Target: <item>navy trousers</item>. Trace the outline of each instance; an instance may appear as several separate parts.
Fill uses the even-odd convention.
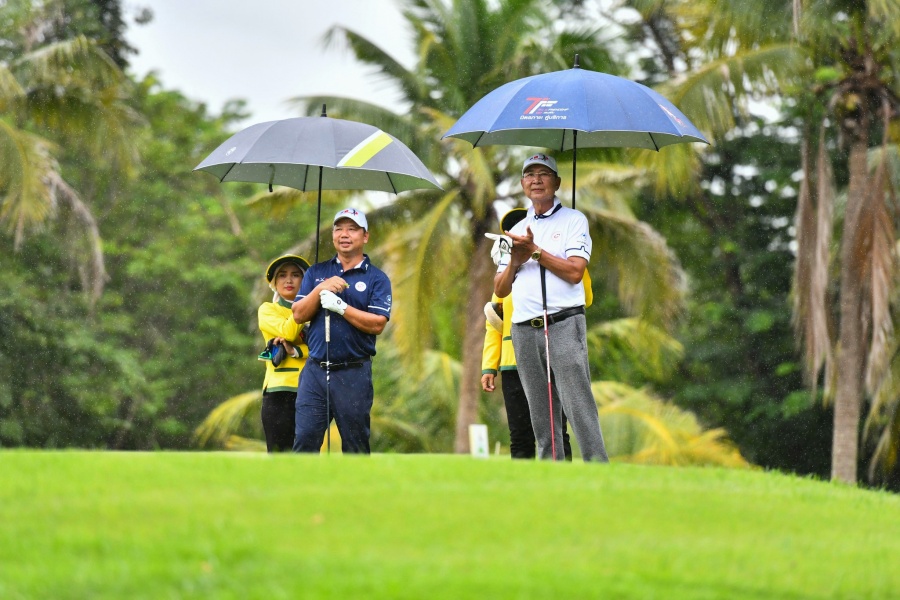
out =
[[[295,434],[293,451],[319,453],[330,421],[326,415],[326,385],[328,399],[330,403],[330,418],[336,422],[341,438],[343,453],[354,453],[369,454],[370,416],[374,394],[372,383],[371,361],[365,361],[362,365],[330,370],[330,380],[326,383],[326,369],[311,359],[306,362],[300,379],[295,406]]]

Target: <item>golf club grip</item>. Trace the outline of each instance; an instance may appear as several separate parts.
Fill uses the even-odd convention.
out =
[[[325,321],[325,339],[326,343],[330,343],[330,312],[326,310]]]

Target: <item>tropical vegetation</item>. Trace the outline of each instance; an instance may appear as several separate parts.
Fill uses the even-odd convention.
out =
[[[571,67],[578,53],[581,67],[621,75],[655,88],[681,108],[713,143],[671,146],[658,153],[615,149],[579,150],[577,206],[589,216],[596,250],[590,268],[596,299],[589,312],[592,377],[604,428],[621,461],[679,464],[747,464],[893,488],[900,484],[900,370],[896,318],[897,63],[898,6],[888,0],[768,0],[764,3],[673,1],[402,0],[404,19],[417,60],[405,66],[358,33],[336,25],[327,42],[345,46],[405,98],[398,112],[355,99],[296,93],[297,114],[319,114],[374,123],[410,145],[442,182],[445,192],[407,193],[376,204],[364,194],[354,197],[377,223],[369,254],[392,275],[397,308],[377,354],[373,446],[380,452],[465,452],[468,423],[485,422],[502,448],[507,443],[502,404],[478,389],[483,321],[493,270],[484,233],[498,229],[497,215],[522,202],[516,168],[529,148],[478,147],[440,137],[466,109],[491,90],[519,77]],[[252,446],[258,438],[259,341],[253,315],[266,294],[260,275],[268,259],[286,251],[315,254],[309,195],[282,188],[269,193],[252,184],[222,184],[190,169],[251,117],[237,99],[216,115],[155,77],[132,77],[120,2],[111,0],[10,0],[0,3],[0,430],[0,446],[133,449]],[[571,194],[571,156],[562,153],[563,197]],[[347,201],[347,194],[325,192],[326,212]]]

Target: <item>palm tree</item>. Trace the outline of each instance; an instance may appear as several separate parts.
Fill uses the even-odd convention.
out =
[[[809,52],[819,78],[813,90],[822,125],[836,127],[846,157],[849,179],[838,258],[840,274],[837,308],[839,320],[836,333],[822,327],[829,302],[820,280],[813,277],[798,280],[798,292],[811,295],[803,331],[819,345],[807,344],[817,350],[810,374],[816,376],[822,364],[833,361],[834,430],[833,435],[832,478],[849,483],[856,483],[859,451],[859,429],[864,392],[872,394],[889,367],[889,352],[894,334],[890,310],[890,297],[896,258],[894,226],[891,214],[886,149],[878,165],[870,170],[868,157],[873,144],[887,144],[892,137],[890,121],[897,116],[899,86],[895,83],[899,74],[897,44],[900,39],[900,16],[893,4],[876,0],[851,3],[831,1],[806,2],[798,16],[797,38]],[[814,210],[817,218],[825,222],[820,228],[804,228],[805,238],[797,238],[801,248],[820,248],[810,253],[808,273],[827,272],[827,253],[820,249],[829,242],[828,216],[831,212],[829,170],[821,151],[819,169],[808,168],[800,212],[801,220]],[[826,377],[826,394],[831,393],[831,379]]]
[[[759,3],[723,2],[662,2],[658,0],[637,0],[628,3],[640,11],[642,28],[656,41],[663,65],[687,64],[689,68],[676,84],[683,93],[683,109],[709,107],[711,130],[720,136],[732,126],[731,115],[740,114],[738,101],[754,93],[787,100],[795,106],[802,133],[801,151],[804,170],[797,211],[798,253],[794,290],[795,316],[808,378],[813,391],[823,367],[825,371],[825,398],[835,405],[832,457],[832,479],[853,483],[857,480],[860,417],[864,391],[872,394],[886,372],[893,333],[888,302],[895,257],[893,226],[886,203],[887,180],[884,165],[870,170],[867,157],[874,144],[891,141],[890,121],[896,116],[899,20],[895,3],[879,0],[848,2],[841,0],[773,0],[762,7]],[[834,197],[829,149],[845,158],[849,178],[840,247],[834,258],[839,262],[839,289],[833,297],[829,291],[829,269]],[[838,148],[827,147],[832,130],[840,142]],[[832,312],[839,316],[836,327],[828,319]],[[691,63],[689,48],[698,62]]]
[[[62,152],[56,142],[106,160],[128,174],[137,161],[136,146],[130,133],[139,119],[126,103],[127,78],[96,41],[80,36],[45,44],[40,44],[41,34],[22,35],[19,49],[0,58],[0,222],[14,238],[14,248],[19,249],[26,235],[43,227],[52,217],[63,216],[76,232],[74,249],[84,248],[86,256],[82,285],[93,303],[100,296],[106,278],[98,226],[86,201],[63,177],[57,158]],[[38,6],[18,12],[14,24],[27,31],[39,32],[45,23]]]
[[[467,1],[407,0],[403,14],[412,31],[418,63],[409,70],[361,35],[338,26],[329,33],[329,41],[345,40],[359,60],[378,69],[379,74],[399,86],[408,109],[399,114],[358,100],[330,97],[297,98],[311,116],[325,102],[330,113],[376,124],[405,141],[442,180],[447,191],[444,195],[409,195],[379,210],[379,224],[394,223],[389,242],[381,248],[394,282],[397,309],[391,326],[399,349],[413,365],[435,341],[434,308],[438,302],[459,302],[451,325],[461,336],[462,371],[455,431],[455,451],[468,452],[468,425],[477,420],[481,347],[483,340],[483,305],[489,300],[494,267],[489,257],[490,241],[483,235],[498,228],[495,201],[515,206],[515,184],[523,150],[512,148],[471,149],[468,144],[455,140],[439,143],[440,137],[469,106],[500,85],[523,76],[570,67],[575,53],[580,54],[582,67],[615,73],[619,69],[604,46],[603,31],[582,25],[559,27],[553,9],[536,0]],[[680,300],[679,278],[668,277],[653,281],[638,281],[633,272],[620,269],[628,260],[616,247],[607,247],[608,258],[619,256],[611,264],[629,308],[651,306],[649,289],[654,286],[671,288],[661,297]],[[640,229],[631,222],[607,222],[594,218],[595,227],[627,234]],[[670,272],[669,252],[644,252],[663,266],[654,272]],[[600,216],[601,204],[582,203],[589,218]],[[460,295],[453,283],[458,280],[467,282]],[[672,315],[671,302],[660,313]]]

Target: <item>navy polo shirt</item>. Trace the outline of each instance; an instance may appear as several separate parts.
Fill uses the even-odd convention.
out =
[[[390,318],[392,298],[390,280],[384,272],[371,264],[368,255],[364,255],[363,261],[356,267],[344,271],[337,257],[311,266],[304,276],[296,301],[306,297],[321,282],[334,276],[340,276],[349,284],[349,288],[338,294],[348,305],[361,310]],[[376,355],[375,343],[376,336],[361,331],[347,322],[344,317],[331,312],[331,334],[327,357],[332,363],[369,357]],[[326,358],[325,327],[325,313],[330,311],[320,308],[312,318],[306,340],[309,348],[309,356],[320,362]]]

